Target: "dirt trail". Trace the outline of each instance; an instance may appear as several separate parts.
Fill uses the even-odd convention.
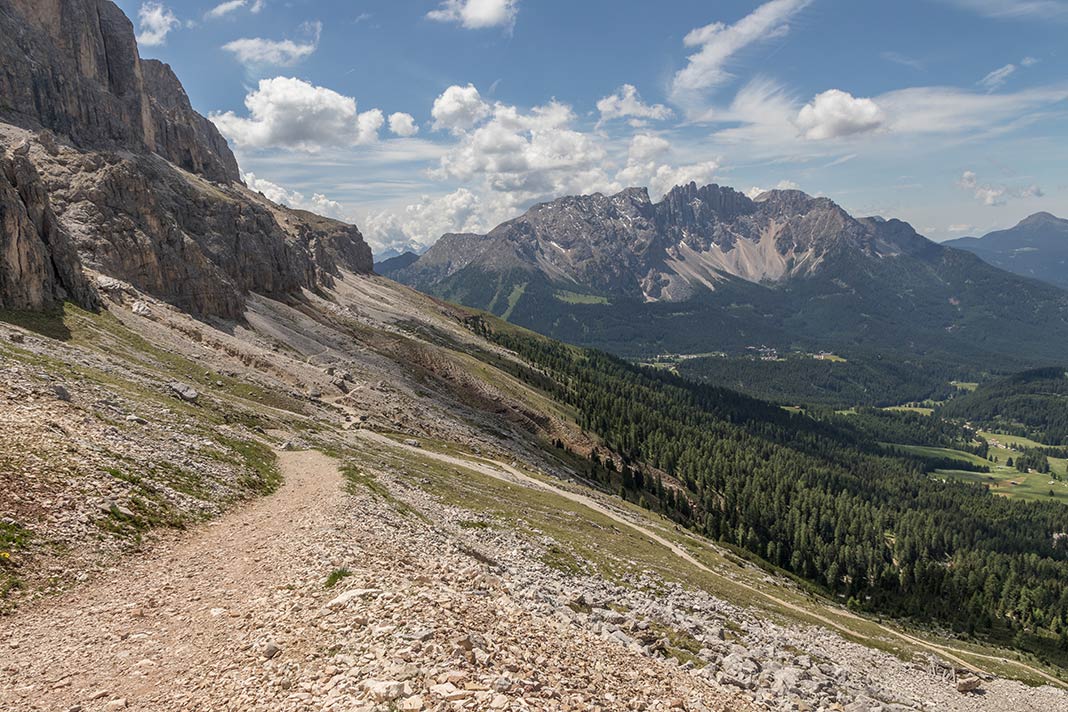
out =
[[[676,555],[699,569],[717,576],[721,575],[695,558],[682,547],[624,516],[616,510],[602,504],[595,499],[533,478],[505,463],[493,460],[485,461],[462,458],[413,447],[374,432],[364,430],[357,431],[360,436],[378,443],[406,449],[443,462],[473,470],[498,479],[516,481],[525,485],[547,491],[589,508],[647,537],[670,550]],[[847,611],[835,611],[842,617],[858,620],[878,628],[889,635],[935,653],[964,668],[990,674],[972,662],[959,657],[956,653],[1016,666],[1043,678],[1058,687],[1064,687],[1065,683],[1043,671],[1021,662],[1000,657],[958,650],[926,641],[858,616]],[[743,582],[732,579],[732,583],[755,593],[779,606],[796,612],[838,631],[855,637],[861,635],[854,630],[834,620],[775,596]]]
[[[197,690],[225,675],[233,675],[262,660],[267,641],[255,622],[266,593],[285,582],[302,556],[302,549],[313,545],[317,522],[328,518],[328,510],[338,504],[342,480],[335,461],[318,452],[278,452],[285,483],[280,491],[177,539],[159,544],[146,556],[130,561],[97,581],[24,612],[0,620],[3,666],[0,672],[0,710],[68,710],[80,704],[88,709],[120,709],[119,700],[138,700],[140,709],[178,709],[184,695],[195,699]]]

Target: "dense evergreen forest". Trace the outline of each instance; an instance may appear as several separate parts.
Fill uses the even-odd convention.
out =
[[[682,360],[677,367],[679,374],[685,377],[740,391],[762,399],[780,403],[818,405],[840,408],[856,406],[889,406],[903,403],[944,400],[956,392],[950,381],[979,376],[958,364],[932,356],[919,358],[905,354],[890,355],[849,352],[847,360],[819,360],[809,355],[791,354],[782,359],[767,361],[751,357],[702,357]]]
[[[1030,370],[980,386],[976,390],[948,402],[938,410],[938,414],[947,418],[959,418],[982,424],[1006,433],[1028,437],[1053,447],[1068,447],[1068,376],[1062,367]]]
[[[1018,648],[1043,648],[1052,638],[1068,649],[1068,538],[1054,535],[1068,531],[1068,508],[1056,503],[1009,501],[971,484],[936,481],[923,461],[893,456],[870,436],[882,416],[867,412],[847,426],[833,418],[813,418],[710,385],[693,383],[667,372],[636,366],[600,352],[580,350],[473,316],[469,327],[521,355],[531,367],[511,363],[512,372],[578,410],[583,428],[598,434],[623,464],[595,457],[588,474],[634,501],[656,509],[709,536],[743,548],[862,609],[940,623],[1004,640],[1012,635]],[[972,440],[961,426],[931,424],[913,441],[941,445]],[[908,417],[884,416],[894,429],[908,427]]]

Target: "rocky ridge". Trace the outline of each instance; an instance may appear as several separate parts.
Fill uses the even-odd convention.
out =
[[[897,221],[857,220],[827,198],[813,198],[798,191],[769,191],[752,199],[728,187],[690,184],[676,187],[655,204],[644,188],[630,188],[609,197],[601,194],[567,197],[535,206],[522,216],[499,226],[486,235],[446,235],[415,263],[394,273],[399,280],[426,288],[472,266],[492,273],[516,269],[539,274],[552,282],[598,293],[656,301],[683,301],[703,289],[716,290],[716,284],[732,277],[759,283],[776,283],[817,271],[824,260],[842,253],[858,253],[874,259],[920,249],[928,242]]]
[[[0,145],[8,154],[18,147],[21,184],[42,186],[15,196],[1,185],[0,271],[6,284],[25,283],[0,289],[1,307],[40,309],[66,296],[88,307],[93,299],[77,274],[82,266],[124,281],[198,315],[240,319],[248,292],[280,296],[329,287],[341,271],[371,272],[372,255],[357,227],[281,207],[242,186],[234,155],[212,123],[194,111],[178,79],[165,63],[140,59],[129,19],[109,0],[54,0],[45,3],[0,0],[0,34],[13,39],[0,47]],[[24,214],[47,214],[50,209],[56,219],[27,230]],[[62,234],[69,234],[78,254],[73,254]],[[41,177],[36,183],[30,167]]]

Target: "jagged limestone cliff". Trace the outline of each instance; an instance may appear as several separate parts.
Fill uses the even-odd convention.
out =
[[[38,309],[67,297],[90,307],[94,298],[81,275],[81,265],[127,282],[199,315],[239,319],[248,292],[280,296],[330,285],[340,271],[371,272],[372,255],[357,227],[277,206],[243,186],[233,153],[212,123],[195,111],[169,65],[139,57],[130,20],[109,0],[0,0],[0,127],[0,148],[10,154],[19,145],[18,174],[39,176],[39,189],[20,191],[9,178],[1,188],[4,232],[0,237],[1,306]],[[30,241],[22,213],[54,215],[49,234]]]

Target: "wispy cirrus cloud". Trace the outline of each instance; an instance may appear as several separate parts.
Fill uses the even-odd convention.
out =
[[[973,11],[988,17],[1000,19],[1045,19],[1068,20],[1068,1],[1064,0],[941,0],[963,9]]]
[[[770,0],[734,24],[716,22],[693,30],[684,37],[684,46],[698,49],[688,57],[687,66],[677,72],[672,80],[670,94],[673,101],[694,113],[694,109],[702,104],[707,92],[723,85],[735,78],[728,67],[737,54],[751,45],[784,36],[789,30],[789,21],[811,4],[812,0]]]

